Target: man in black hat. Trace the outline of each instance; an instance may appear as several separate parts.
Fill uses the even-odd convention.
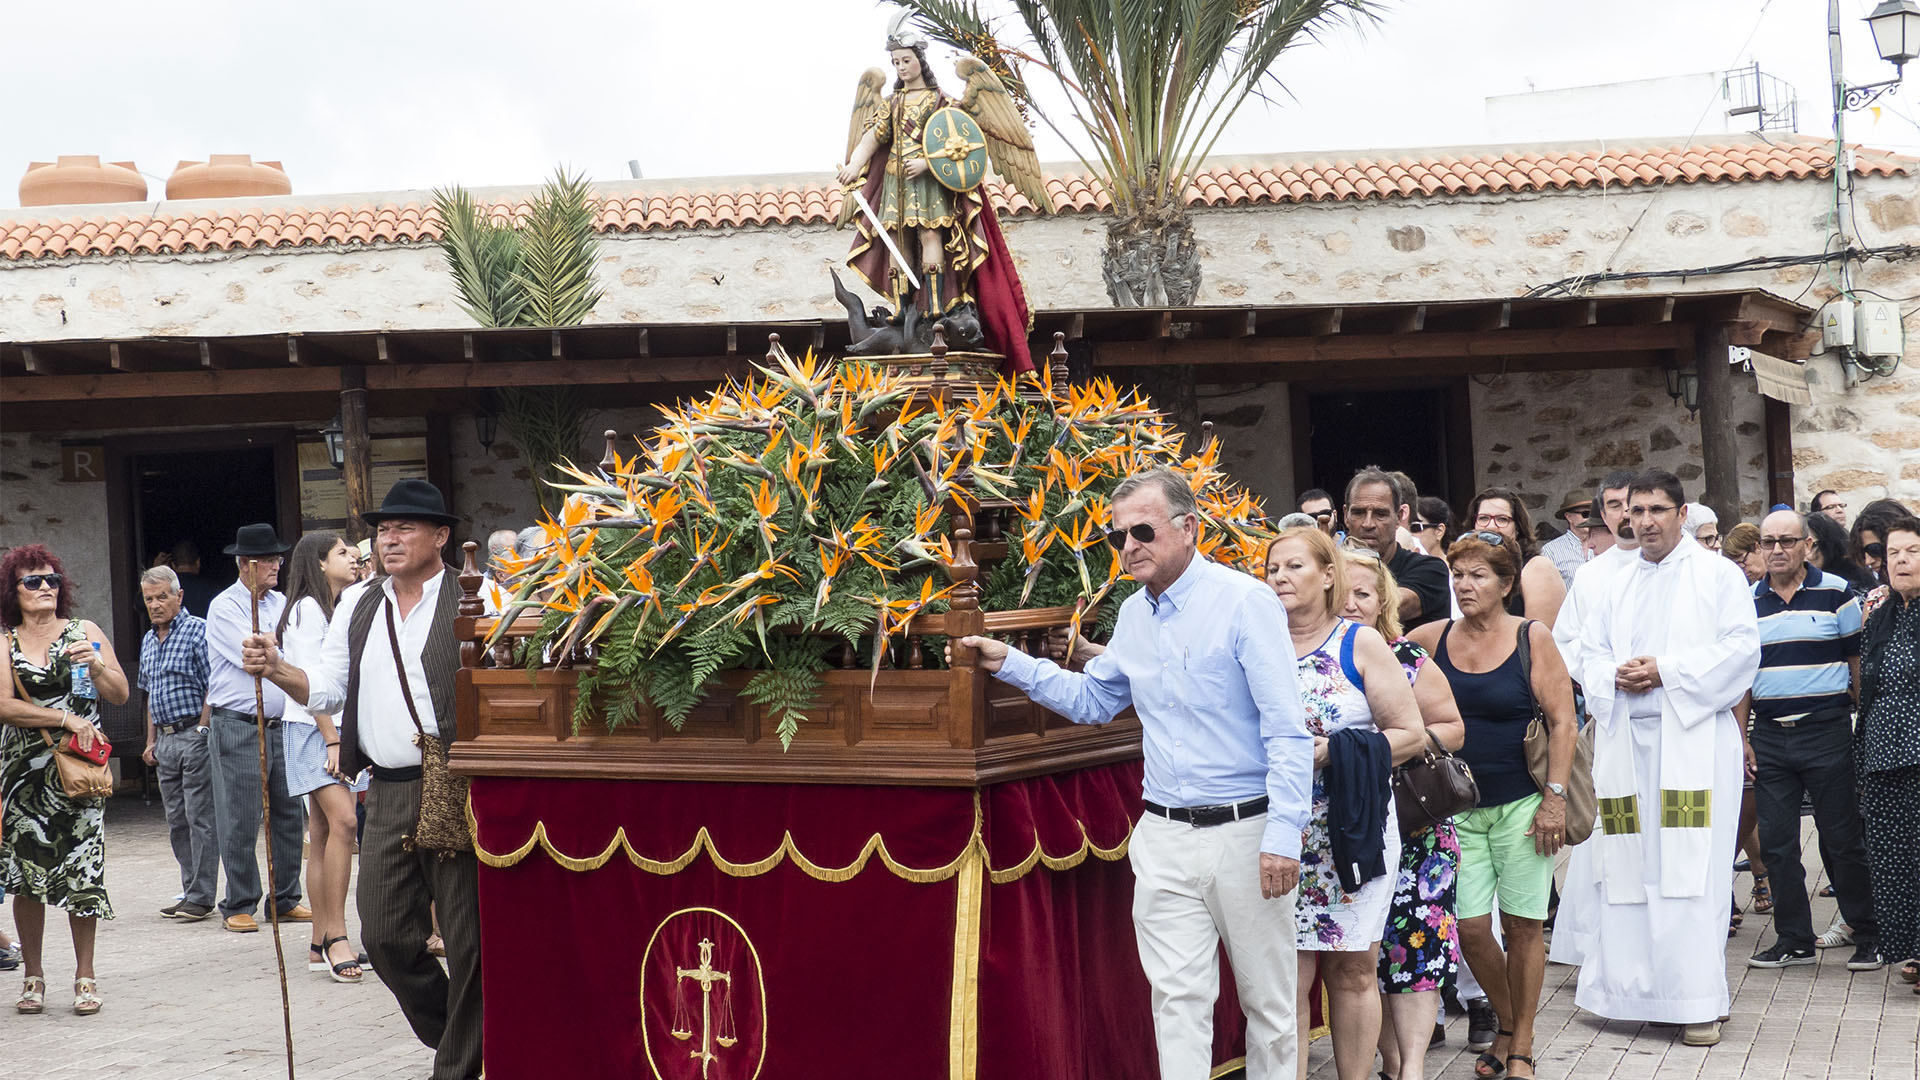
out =
[[[224,552],[236,558],[238,580],[211,600],[206,621],[209,672],[208,687],[216,830],[228,891],[218,905],[225,929],[240,934],[259,930],[254,914],[264,892],[255,853],[262,814],[259,773],[259,733],[256,723],[255,679],[242,668],[242,643],[253,631],[255,609],[260,627],[275,626],[287,600],[275,588],[286,545],[279,541],[271,524],[244,525]],[[302,843],[305,830],[304,800],[288,793],[280,720],[286,699],[277,687],[264,685],[262,697],[266,726],[269,777],[269,829],[277,911],[282,920],[311,921],[311,910],[301,902]]]
[[[481,989],[478,944],[477,863],[471,851],[446,855],[412,850],[406,842],[419,817],[421,760],[415,726],[449,744],[457,738],[453,681],[460,664],[454,630],[460,593],[455,573],[441,561],[457,517],[447,513],[441,491],[422,479],[396,482],[377,511],[361,515],[375,529],[374,552],[386,574],[333,615],[318,662],[304,670],[288,664],[266,634],[247,640],[247,670],[263,675],[311,710],[342,716],[340,770],[348,775],[371,766],[357,893],[363,942],[376,972],[394,994],[419,1039],[436,1050],[434,1080],[472,1080],[481,1069]],[[425,949],[435,910],[445,947],[447,971]]]

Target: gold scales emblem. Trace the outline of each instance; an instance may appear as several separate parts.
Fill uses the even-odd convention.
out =
[[[672,912],[656,927],[643,955],[641,985],[642,1043],[655,1080],[714,1080],[757,1080],[765,1061],[767,1025],[766,989],[758,950],[739,922],[711,907],[694,907]],[[690,965],[687,945],[670,942],[687,943],[697,935],[698,962]],[[666,934],[669,927],[688,919],[695,921],[675,934]],[[699,1018],[693,1017],[696,996]]]
[[[689,1055],[701,1063],[702,1076],[706,1077],[717,1058],[714,1047],[732,1048],[738,1041],[733,1012],[732,975],[728,972],[715,970],[712,965],[714,941],[704,938],[699,944],[700,963],[697,968],[677,967],[673,1022],[670,1032],[674,1038],[685,1041],[695,1034],[688,1024],[688,1010],[685,995],[678,992],[680,983],[691,978],[699,987],[702,1017],[699,1047]],[[719,1025],[716,1030],[713,1014],[713,998],[716,986],[724,987]]]

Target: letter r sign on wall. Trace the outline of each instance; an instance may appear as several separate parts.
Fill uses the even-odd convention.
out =
[[[61,476],[62,482],[77,483],[104,482],[104,448],[97,444],[70,445],[62,444]]]

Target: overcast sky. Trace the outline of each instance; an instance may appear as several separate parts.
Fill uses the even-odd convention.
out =
[[[176,161],[238,151],[285,162],[297,195],[534,183],[560,162],[606,181],[627,177],[626,161],[638,158],[648,179],[829,170],[840,157],[853,86],[861,70],[881,63],[888,11],[865,0],[335,0],[306,5],[233,0],[87,0],[52,4],[0,3],[0,38],[15,43],[0,104],[0,205],[15,206],[15,184],[28,163],[66,153],[138,162],[156,199]],[[1290,96],[1244,108],[1217,149],[1224,153],[1449,146],[1490,141],[1483,101],[1493,95],[1721,70],[1752,61],[1798,88],[1802,133],[1830,135],[1824,0],[1397,0],[1367,29],[1341,29],[1285,54],[1276,70]],[[1919,85],[1879,114],[1850,118],[1849,136],[1875,145],[1920,150]],[[1849,77],[1862,84],[1891,76],[1860,21],[1873,0],[1841,0]],[[1723,125],[1703,100],[1674,103],[1667,135],[1684,136],[1705,111],[1709,133]],[[1065,161],[1069,149],[1042,131],[1042,158]],[[958,89],[947,56],[935,61],[950,89]],[[1581,138],[1577,121],[1561,137]]]

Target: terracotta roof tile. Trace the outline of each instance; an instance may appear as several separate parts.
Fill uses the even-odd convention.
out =
[[[1797,138],[1775,142],[1752,140],[1706,145],[1607,150],[1596,147],[1522,148],[1479,154],[1338,160],[1302,159],[1215,164],[1194,175],[1185,194],[1189,205],[1220,206],[1375,200],[1528,191],[1557,191],[1658,184],[1802,179],[1827,175],[1832,151],[1815,139]],[[438,223],[425,203],[342,202],[310,207],[283,205],[160,209],[159,213],[0,221],[0,260],[430,242],[438,236]],[[837,188],[816,183],[608,195],[601,204],[599,228],[616,233],[831,223],[837,216],[841,197]],[[1112,204],[1102,189],[1085,174],[1049,175],[1048,190],[1060,211],[1102,211]],[[1910,175],[1920,171],[1920,159],[1863,148],[1855,157],[1862,175]],[[1019,217],[1036,211],[1027,198],[996,182],[988,190],[1001,213]],[[492,203],[488,211],[499,218],[525,214],[528,205],[523,195]]]

